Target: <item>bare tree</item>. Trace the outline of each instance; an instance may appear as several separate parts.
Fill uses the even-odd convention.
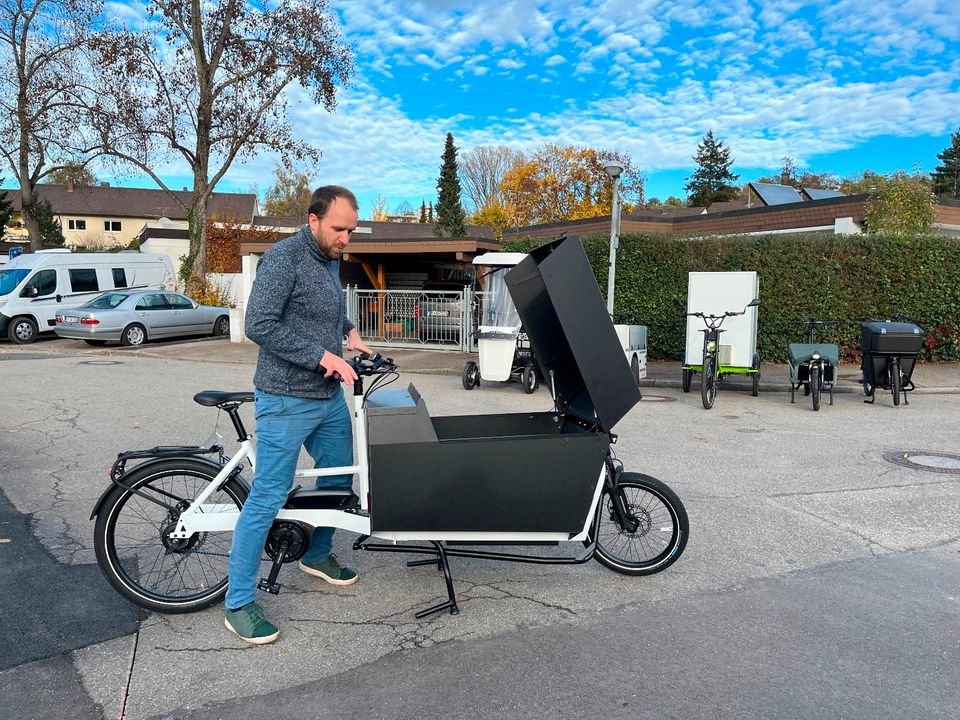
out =
[[[478,146],[458,158],[458,168],[463,191],[472,204],[475,212],[480,212],[483,208],[493,205],[503,206],[505,202],[501,188],[502,180],[513,167],[524,160],[522,153],[505,145],[497,146]]]
[[[192,206],[184,208],[190,224],[189,273],[180,268],[191,284],[202,284],[206,265],[205,231],[210,195],[232,165],[265,150],[278,153],[282,161],[318,161],[320,150],[296,140],[288,119],[286,89],[296,83],[312,94],[313,101],[333,112],[337,84],[346,82],[352,70],[352,51],[341,41],[338,21],[325,0],[302,0],[296,3],[257,3],[247,0],[147,0],[151,27],[137,35],[129,32],[99,46],[101,63],[110,80],[112,103],[99,118],[103,150],[147,173],[160,187],[170,190],[155,170],[170,155],[186,162],[193,176]]]
[[[102,0],[0,0],[0,62],[5,70],[0,76],[0,153],[12,170],[13,177],[19,185],[22,216],[28,231],[32,250],[40,249],[42,243],[37,213],[43,215],[35,195],[35,186],[47,176],[70,165],[82,166],[95,154],[88,151],[82,119],[95,94],[88,84],[94,78],[84,71],[84,50],[96,29],[102,8]]]

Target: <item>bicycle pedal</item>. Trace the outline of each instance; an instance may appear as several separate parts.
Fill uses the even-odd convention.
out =
[[[271,594],[278,595],[282,586],[281,584],[275,582],[271,582],[266,578],[261,578],[257,586],[259,590],[263,590]]]

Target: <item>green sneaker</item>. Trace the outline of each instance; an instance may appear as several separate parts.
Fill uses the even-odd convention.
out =
[[[239,609],[226,611],[224,622],[225,627],[246,642],[253,644],[267,644],[276,640],[280,634],[278,628],[264,618],[262,609],[257,602],[251,602]]]
[[[308,564],[301,560],[299,563],[299,567],[303,572],[322,579],[331,584],[341,586],[350,585],[356,582],[358,578],[357,573],[351,569],[346,567],[341,564],[332,552],[323,562]]]

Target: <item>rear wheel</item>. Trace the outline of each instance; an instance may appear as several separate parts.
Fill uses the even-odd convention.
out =
[[[867,378],[866,371],[862,369],[862,383],[864,394],[868,397],[872,397],[874,393],[874,388]]]
[[[227,565],[233,532],[196,532],[189,539],[175,540],[168,537],[182,513],[216,476],[217,468],[195,461],[181,459],[164,461],[130,471],[124,478],[125,488],[115,487],[107,497],[97,516],[94,533],[94,544],[98,565],[110,583],[125,597],[141,607],[164,613],[182,613],[195,611],[222,601],[227,589]],[[208,498],[209,505],[222,511],[240,510],[248,493],[242,482],[232,479]]]
[[[704,358],[701,380],[701,395],[703,407],[708,410],[713,407],[716,395],[716,359],[712,356],[708,356]]]
[[[125,328],[121,335],[121,344],[125,346],[138,346],[143,344],[147,338],[146,332],[144,327],[137,323],[133,323]]]
[[[521,375],[521,381],[524,392],[531,395],[538,387],[538,379],[536,371],[532,364],[528,364],[524,368]]]
[[[635,352],[631,359],[630,365],[631,373],[634,379],[639,387],[640,382],[639,365],[639,360],[638,356]]]
[[[816,365],[811,365],[809,371],[810,378],[809,383],[813,409],[815,412],[820,409],[821,402],[822,380],[820,367]]]
[[[637,576],[653,574],[666,568],[678,559],[685,548],[689,531],[688,518],[682,502],[668,486],[655,478],[639,473],[624,472],[620,475],[616,492],[621,493],[631,527],[621,527],[617,521],[610,495],[606,491],[601,497],[597,511],[600,515],[597,534],[596,559],[608,568],[627,575]]]
[[[465,365],[462,374],[462,384],[465,390],[470,390],[479,385],[479,368],[476,362],[468,361]]]
[[[28,344],[32,343],[37,339],[38,329],[37,323],[30,317],[22,316],[17,317],[10,321],[7,333],[9,340],[15,344]]]
[[[894,361],[889,365],[890,383],[894,406],[899,406],[901,398],[902,384],[901,367],[899,362]]]
[[[216,336],[230,335],[230,321],[229,316],[223,315],[218,317],[213,326],[213,335]]]
[[[692,380],[693,372],[692,370],[684,369],[682,379],[682,388],[683,392],[688,393],[690,390]]]

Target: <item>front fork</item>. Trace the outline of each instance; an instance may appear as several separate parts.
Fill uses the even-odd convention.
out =
[[[606,493],[610,499],[611,512],[612,518],[623,531],[629,533],[635,533],[639,525],[638,519],[629,512],[624,496],[619,487],[619,478],[623,470],[622,466],[617,466],[609,456],[606,461],[606,471],[604,480]]]

